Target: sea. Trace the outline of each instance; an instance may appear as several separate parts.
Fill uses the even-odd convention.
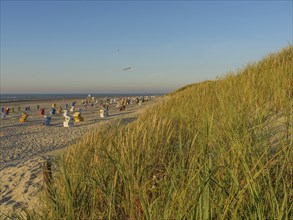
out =
[[[160,96],[165,94],[161,94],[141,93],[119,93],[99,94],[1,94],[0,92],[0,103],[15,102],[23,101],[40,100],[46,100],[67,99],[80,99],[85,98],[85,99],[89,96],[93,97],[97,97],[101,98],[106,97],[123,97],[144,96]]]

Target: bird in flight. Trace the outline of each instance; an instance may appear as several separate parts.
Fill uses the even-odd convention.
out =
[[[128,67],[124,69],[122,70],[124,71],[132,69],[130,68],[132,67]]]

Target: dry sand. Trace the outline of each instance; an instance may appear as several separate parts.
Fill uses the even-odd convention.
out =
[[[49,114],[52,104],[56,102],[56,107],[64,107],[66,102],[70,105],[73,100],[64,100],[36,101],[12,103],[0,103],[4,107],[14,107],[14,112],[10,112],[7,118],[0,120],[0,182],[0,215],[3,219],[7,213],[11,213],[16,210],[20,210],[23,207],[31,207],[38,202],[38,195],[41,191],[43,186],[42,173],[42,163],[49,157],[54,157],[60,154],[67,146],[80,140],[84,134],[100,127],[107,123],[115,123],[119,121],[126,123],[134,121],[141,110],[157,102],[160,98],[155,98],[140,105],[136,104],[127,105],[125,111],[120,112],[116,104],[112,106],[109,112],[110,117],[106,118],[99,118],[100,104],[95,104],[92,108],[89,104],[86,109],[81,103],[81,100],[77,100],[76,109],[80,107],[83,109],[81,114],[84,118],[84,122],[75,123],[73,127],[67,128],[63,127],[64,113],[52,115],[51,126],[45,126],[42,122],[44,118],[38,115],[37,105],[45,109],[45,114]],[[29,117],[25,123],[19,123],[18,119],[21,114],[16,107],[21,105],[21,112],[26,106],[30,106]]]

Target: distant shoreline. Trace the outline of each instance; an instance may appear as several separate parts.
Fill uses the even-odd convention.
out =
[[[0,103],[17,103],[22,102],[20,103],[29,102],[46,102],[48,101],[61,100],[65,98],[53,98],[51,99],[31,99],[15,100],[0,100]],[[69,99],[73,99],[75,98],[71,98]],[[79,99],[81,98],[76,98]]]
[[[27,102],[44,102],[56,100],[61,100],[86,99],[88,96],[88,94],[0,94],[0,104],[15,103],[22,102],[20,103]],[[128,93],[122,94],[124,93],[118,94],[120,93],[114,94],[116,93],[110,94],[105,94],[107,93],[103,94],[91,94],[91,97],[103,98],[106,97],[123,97],[144,96],[161,96],[166,94],[164,93],[156,93],[142,94],[136,93],[130,94],[132,93],[126,94]]]

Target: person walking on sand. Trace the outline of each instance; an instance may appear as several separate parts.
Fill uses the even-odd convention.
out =
[[[125,110],[127,101],[126,98],[122,98],[121,101],[120,111],[124,111]]]
[[[107,102],[104,106],[104,115],[105,117],[109,117],[109,105]]]

